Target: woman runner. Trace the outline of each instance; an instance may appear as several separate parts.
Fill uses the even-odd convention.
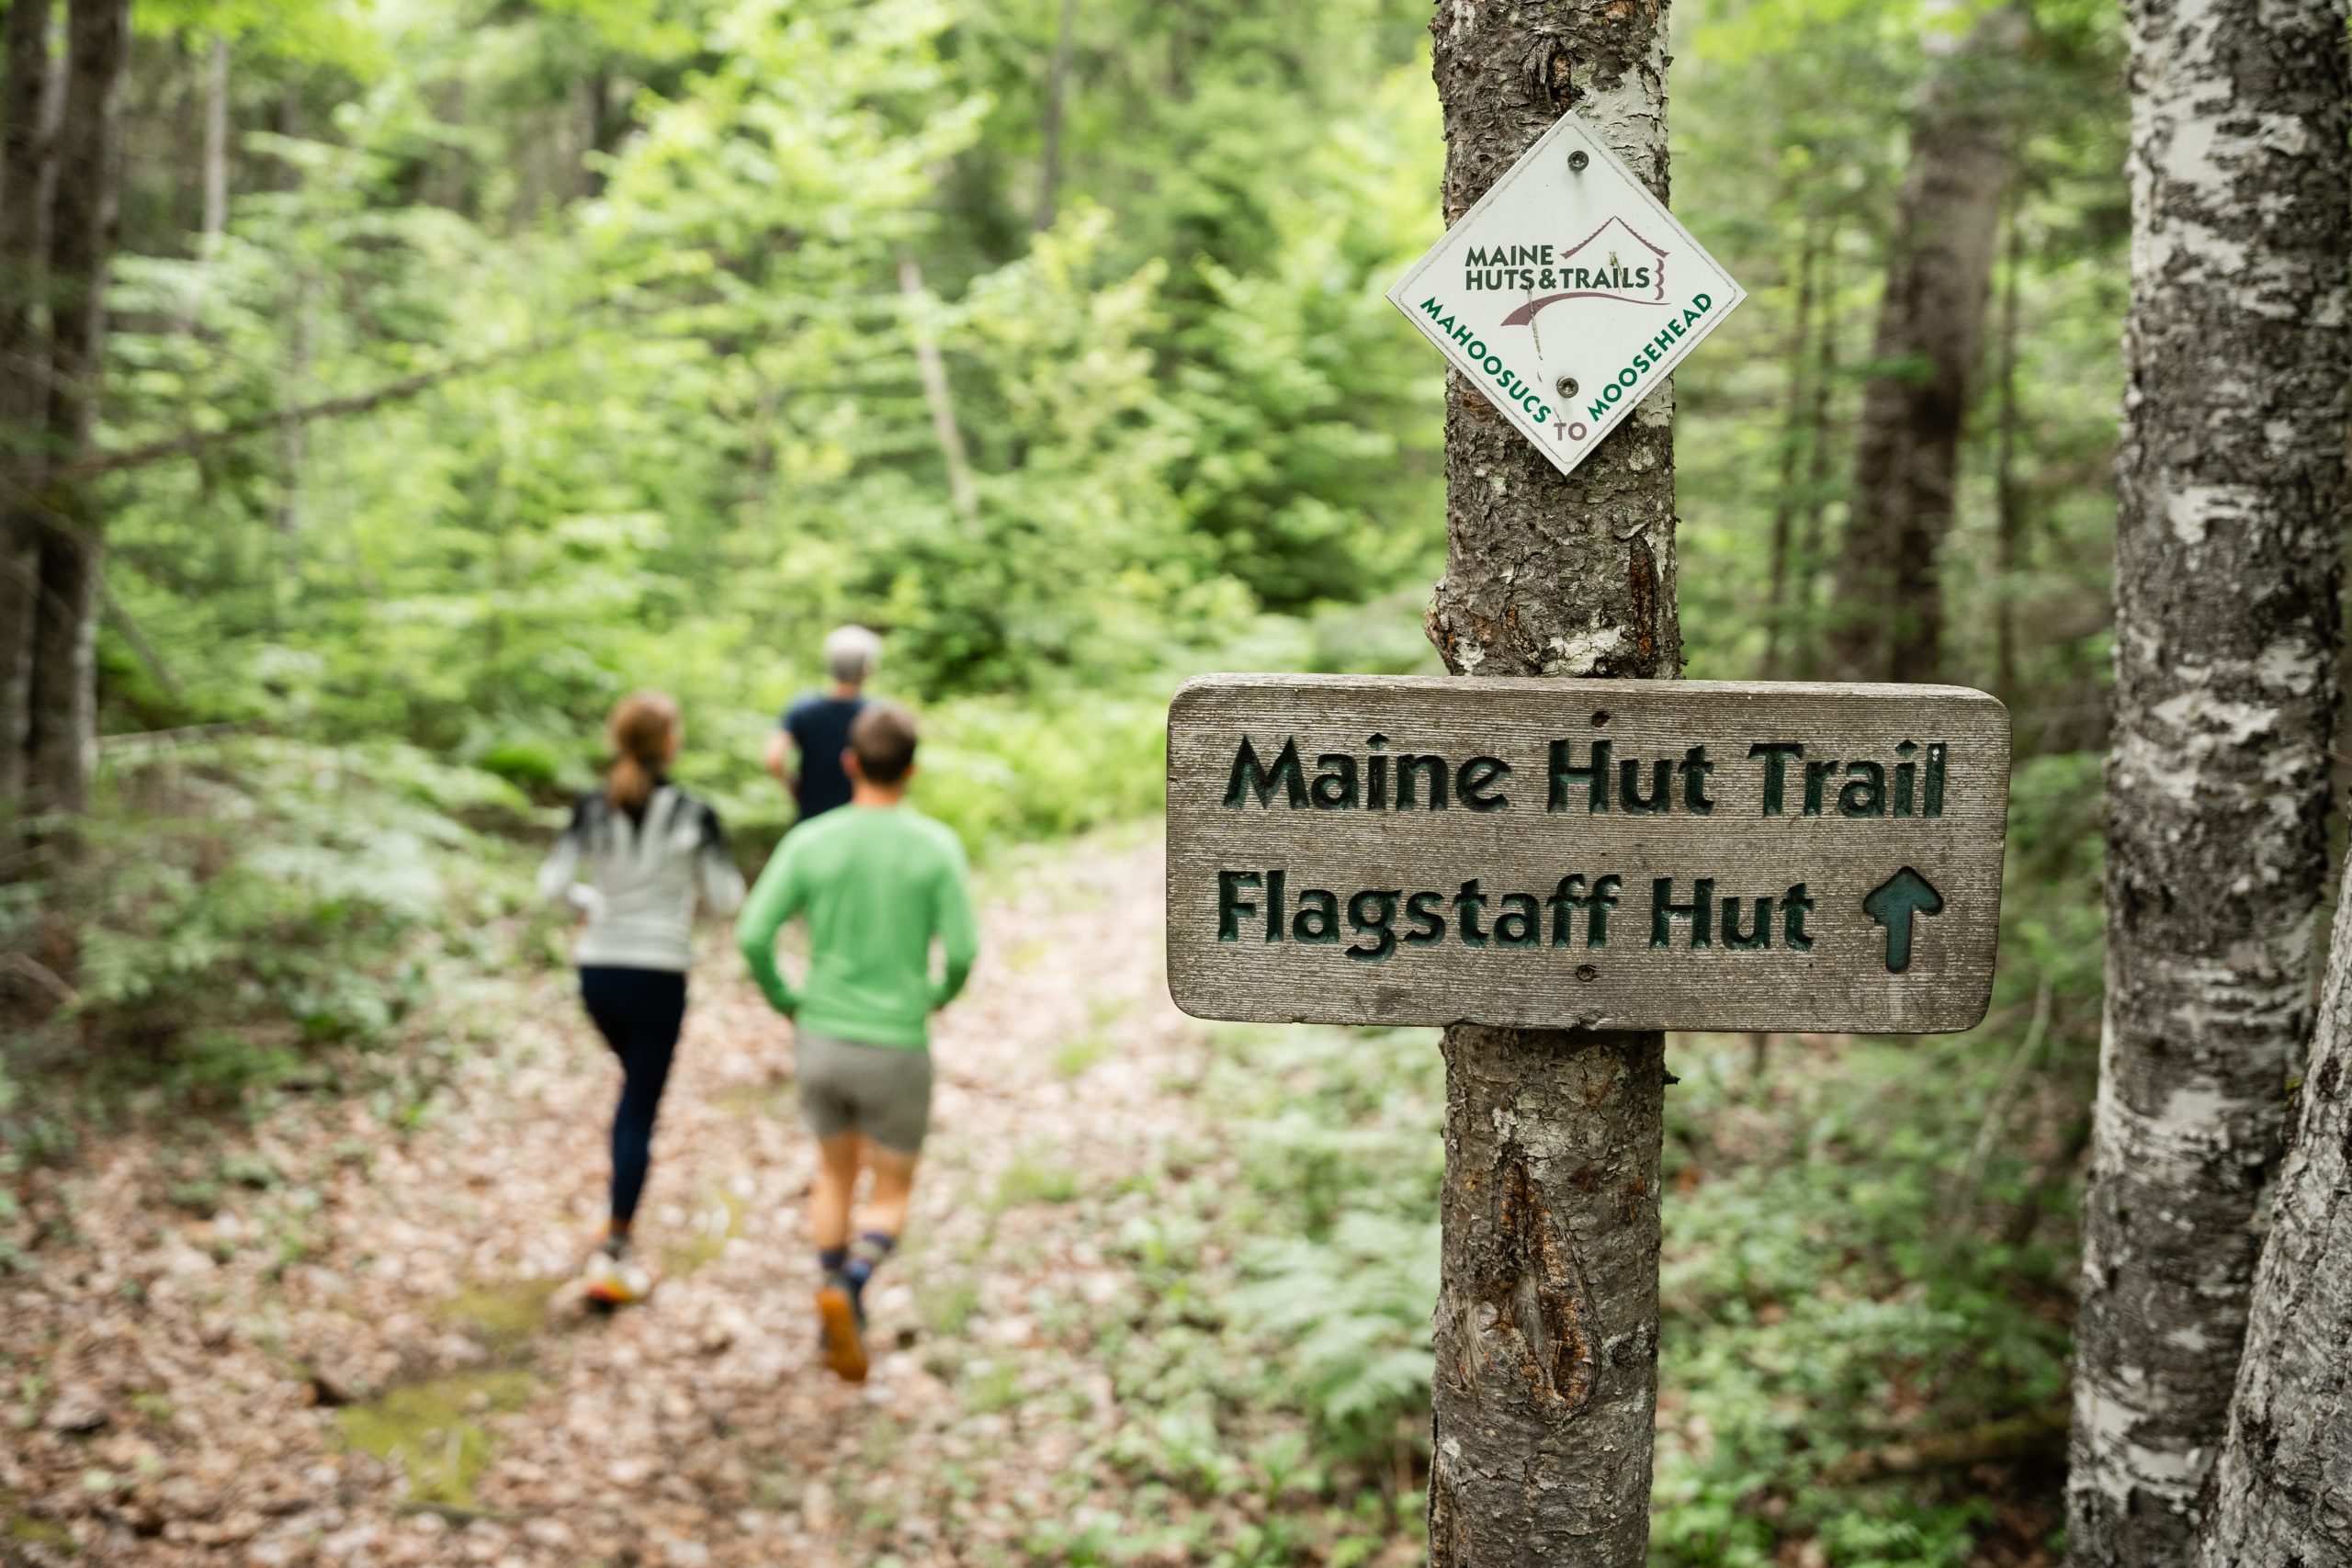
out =
[[[720,822],[712,807],[672,785],[664,775],[682,741],[677,705],[664,694],[640,691],[620,702],[607,728],[615,757],[605,788],[581,795],[570,824],[538,875],[543,895],[567,902],[586,918],[575,952],[585,1008],[623,1068],[622,1088],[611,1131],[610,1219],[601,1246],[588,1265],[585,1284],[589,1299],[612,1307],[641,1301],[651,1292],[650,1275],[630,1256],[630,1231],[649,1168],[653,1127],[684,1014],[696,900],[720,915],[732,913],[743,901],[744,883],[729,857]]]

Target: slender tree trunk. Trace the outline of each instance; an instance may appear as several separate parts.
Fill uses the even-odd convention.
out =
[[[1794,525],[1802,502],[1798,474],[1807,407],[1807,360],[1810,354],[1817,245],[1812,223],[1808,220],[1801,246],[1795,309],[1787,359],[1788,376],[1778,485],[1772,521],[1763,680],[1780,679],[1784,649],[1790,638],[1788,598]]]
[[[216,258],[225,232],[228,199],[228,148],[230,72],[230,48],[225,35],[215,34],[211,39],[208,55],[200,171],[200,206],[197,258],[199,265],[182,310],[181,330],[193,333],[198,324],[210,265]]]
[[[1056,218],[1061,157],[1064,112],[1078,0],[1061,0],[1055,47],[1051,61],[1043,111],[1039,194],[1034,227],[1040,231],[1051,229]]]
[[[39,584],[40,529],[28,491],[39,484],[40,431],[45,422],[46,355],[39,339],[36,311],[42,273],[40,213],[50,10],[48,0],[16,0],[8,6],[0,73],[0,454],[16,475],[0,487],[0,814],[14,809],[24,791]]]
[[[899,254],[899,275],[902,294],[909,303],[909,328],[914,343],[921,379],[949,483],[951,499],[960,518],[968,525],[978,521],[978,501],[968,458],[955,414],[944,361],[923,315],[925,294],[921,270],[910,252],[901,249]]]
[[[1808,410],[1808,453],[1804,502],[1798,536],[1792,630],[1798,679],[1815,679],[1820,670],[1820,630],[1815,621],[1818,584],[1825,560],[1825,519],[1829,502],[1837,434],[1832,423],[1832,394],[1839,365],[1838,331],[1838,230],[1834,220],[1826,233],[1818,257],[1816,350]]]
[[[1663,1049],[1660,1034],[1453,1026],[1446,1032],[1447,1094],[1442,1292],[1435,1316],[1434,1441],[1429,1509],[1431,1568],[1514,1563],[1635,1568],[1645,1560],[1656,1396]],[[1447,399],[1448,566],[1428,616],[1430,638],[1455,674],[1668,677],[1679,671],[1670,389],[1653,396],[1571,475],[1561,476],[1476,389],[1450,375]],[[1449,150],[1442,202],[1453,222],[1564,110],[1574,108],[1661,198],[1667,190],[1665,6],[1596,0],[1444,0],[1431,30]]]
[[[616,85],[608,63],[600,62],[583,86],[584,112],[587,147],[593,154],[607,155],[616,150],[628,118],[616,108]],[[591,197],[603,194],[608,177],[600,157],[586,157],[582,160],[582,196]]]
[[[2352,1461],[2352,887],[2341,895],[2313,1052],[2301,1089],[2299,1119],[2280,1177],[2270,1234],[2263,1249],[2224,1445],[2214,1471],[2201,1558],[2204,1568],[2301,1563],[2310,1568],[2352,1562],[2352,1488],[2346,1472]]]
[[[203,147],[202,205],[200,221],[199,258],[209,263],[215,257],[226,228],[229,188],[229,153],[230,45],[225,36],[217,34],[211,39],[208,65]]]
[[[1996,460],[1996,680],[2001,698],[2014,705],[2019,696],[2015,599],[2018,558],[2023,526],[2023,507],[2016,471],[2020,417],[2017,380],[2020,279],[2023,261],[2021,202],[2013,197],[2008,214],[2007,253],[2004,263],[1997,378],[1998,412]]]
[[[303,530],[309,423],[300,400],[308,389],[312,367],[312,319],[317,284],[305,265],[295,281],[287,385],[296,405],[279,423],[285,475],[275,521],[278,579],[271,595],[270,623],[274,631],[281,607],[288,607],[300,587],[301,536]]]
[[[49,290],[52,304],[51,367],[47,425],[51,455],[68,460],[89,446],[103,365],[104,291],[115,238],[119,97],[129,61],[129,0],[69,0],[67,85],[59,132]],[[38,809],[77,813],[85,807],[96,749],[95,641],[100,604],[101,535],[85,487],[52,483],[44,490],[28,765],[28,794]]]
[[[1937,557],[1952,521],[1959,440],[1981,344],[2002,208],[2012,168],[2010,118],[2000,91],[2023,37],[2024,20],[2015,8],[1989,12],[1937,74],[1911,127],[1911,163],[1901,199],[1873,352],[1877,368],[1867,385],[1857,448],[1855,497],[1848,525],[1831,637],[1832,664],[1849,679],[1932,682],[1939,677],[1942,614]]]
[[[2352,185],[2344,0],[2273,0],[2260,6],[2133,0],[2132,23],[2133,245],[2124,438],[2120,453],[2114,738],[2109,773],[2108,987],[2078,1320],[2069,1540],[2075,1563],[2161,1568],[2192,1561],[2201,1490],[2222,1442],[2256,1260],[2257,1196],[2279,1156],[2285,1084],[2308,1039],[2312,950],[2323,884],[2338,631],[2339,544],[2347,498],[2345,444],[2352,343]]]

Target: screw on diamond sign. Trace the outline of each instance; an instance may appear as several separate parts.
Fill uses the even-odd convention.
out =
[[[1737,284],[1581,120],[1565,113],[1390,291],[1389,297],[1468,380],[1564,472],[1572,470],[1746,296]]]
[[[1173,998],[1194,1016],[1263,1021],[1912,1032],[1965,1030],[1986,1010],[1998,931],[2009,742],[2007,709],[1986,694],[1958,687],[1684,682],[1217,675],[1191,682],[1175,695],[1169,718],[1168,960]]]

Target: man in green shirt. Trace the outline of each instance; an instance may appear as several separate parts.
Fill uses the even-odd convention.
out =
[[[740,945],[766,998],[797,1024],[796,1066],[802,1113],[820,1141],[820,1168],[810,1197],[810,1230],[825,1280],[816,1295],[828,1361],[847,1381],[865,1379],[862,1290],[902,1232],[931,1100],[928,1016],[962,989],[977,953],[977,930],[966,887],[964,851],[952,830],[903,804],[918,740],[912,718],[895,705],[873,703],[856,716],[842,761],[853,786],[849,807],[803,823],[788,834],[758,879],[737,923]],[[796,914],[808,921],[811,953],[807,977],[797,989],[776,964],[775,937]],[[862,1231],[851,1241],[852,1196],[862,1166],[875,1173]],[[930,952],[935,938],[944,952],[944,973],[934,980]]]

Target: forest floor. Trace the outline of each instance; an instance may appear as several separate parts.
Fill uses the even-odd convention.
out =
[[[940,1086],[907,1249],[878,1276],[872,1303],[876,1364],[863,1387],[840,1383],[817,1360],[801,1211],[814,1159],[793,1101],[791,1038],[711,932],[663,1114],[640,1235],[663,1277],[650,1304],[608,1316],[586,1309],[572,1280],[601,1214],[614,1070],[560,972],[441,1000],[440,1017],[482,1044],[449,1055],[449,1076],[415,1106],[323,1094],[289,1099],[228,1143],[164,1122],[95,1141],[73,1168],[30,1178],[18,1228],[39,1268],[0,1287],[0,1366],[37,1369],[1,1393],[0,1560],[21,1562],[945,1564],[1023,1559],[1041,1529],[1069,1531],[1072,1488],[1125,1421],[1099,1321],[1132,1312],[1150,1288],[1104,1242],[1151,1205],[1154,1171],[1216,1139],[1176,1088],[1197,1074],[1206,1032],[1173,1010],[1162,979],[1159,852],[1131,838],[1058,855],[986,912],[983,962],[970,992],[937,1021]],[[1192,1560],[1173,1535],[1162,1561]],[[1382,1556],[1416,1559],[1410,1538]]]

